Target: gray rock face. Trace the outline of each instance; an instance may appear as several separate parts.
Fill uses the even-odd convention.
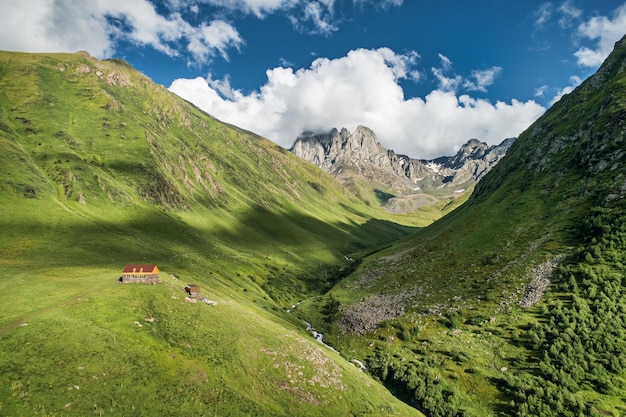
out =
[[[360,126],[352,133],[343,127],[340,131],[334,128],[329,133],[304,133],[295,142],[290,151],[320,167],[346,185],[354,182],[357,177],[363,178],[372,183],[374,187],[390,193],[390,197],[407,199],[406,195],[435,194],[439,196],[459,194],[476,183],[502,158],[513,142],[513,138],[504,140],[500,145],[490,146],[475,139],[470,140],[452,157],[445,156],[431,160],[414,159],[404,155],[397,154],[392,150],[388,150],[379,143],[374,132],[366,127]],[[433,201],[421,197],[421,201]]]

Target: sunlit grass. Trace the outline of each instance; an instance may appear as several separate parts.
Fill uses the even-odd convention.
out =
[[[365,253],[411,233],[421,222],[420,217],[396,217],[362,204],[327,175],[266,140],[214,120],[117,61],[103,63],[81,55],[39,55],[0,53],[0,143],[3,149],[0,186],[0,415],[22,416],[83,415],[207,415],[234,416],[419,415],[360,370],[314,340],[299,319],[284,310],[292,303],[327,290],[347,263],[346,257]],[[162,271],[160,285],[122,285],[117,280],[126,263],[156,263]],[[203,296],[219,305],[185,302],[184,284],[199,283]]]

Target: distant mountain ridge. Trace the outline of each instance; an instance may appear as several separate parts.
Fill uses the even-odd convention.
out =
[[[472,139],[462,146],[454,156],[444,156],[430,160],[412,158],[387,149],[379,143],[374,132],[365,126],[358,126],[352,134],[345,127],[340,130],[334,128],[327,133],[318,133],[306,132],[296,139],[290,151],[318,166],[349,187],[360,177],[368,181],[377,189],[386,193],[387,197],[380,202],[393,211],[398,211],[398,207],[392,203],[398,198],[414,200],[414,204],[405,205],[403,212],[435,200],[431,198],[424,198],[424,195],[441,197],[448,197],[461,194],[481,179],[505,154],[515,139],[510,138],[495,146],[490,146],[476,139]]]

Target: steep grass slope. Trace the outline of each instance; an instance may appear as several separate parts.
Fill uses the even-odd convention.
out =
[[[389,394],[381,385],[306,334],[302,323],[284,310],[294,301],[325,290],[350,259],[406,235],[411,229],[367,208],[320,171],[263,138],[219,122],[148,80],[121,60],[99,61],[85,54],[28,54],[0,52],[0,383],[0,415],[22,416],[81,415],[266,415],[419,415]],[[157,263],[162,270],[160,286],[122,285],[116,281],[126,263]],[[203,297],[219,302],[217,306],[185,303],[183,285],[193,282],[201,285]]]
[[[516,141],[502,161],[479,183],[467,204],[403,242],[366,258],[328,294],[302,305],[300,313],[312,320],[345,355],[358,357],[369,364],[371,371],[407,401],[430,415],[496,415],[500,413],[520,415],[585,415],[603,413],[614,416],[626,409],[623,397],[626,341],[621,326],[626,322],[624,290],[624,223],[626,204],[626,42],[623,38],[597,73],[555,105]],[[554,283],[542,301],[537,304],[552,275]]]
[[[358,203],[326,176],[320,175],[317,169],[302,163],[283,149],[261,138],[215,121],[134,71],[121,61],[100,62],[83,56],[36,56],[5,54],[2,67],[2,113],[0,117],[3,146],[3,189],[25,207],[48,198],[79,215],[130,230],[140,222],[157,238],[163,215],[183,223],[193,218],[202,223],[181,225],[197,229],[210,228],[210,238],[226,247],[235,246],[240,251],[247,248],[291,265],[300,265],[299,273],[308,272],[298,253],[308,245],[322,249],[319,254],[307,257],[313,265],[333,263],[343,255],[370,244],[383,244],[405,233],[404,229],[379,220],[368,223],[371,217]],[[285,277],[279,271],[272,279],[279,280]],[[187,243],[198,241],[186,233]],[[171,230],[164,230],[162,236],[168,238]],[[378,228],[389,234],[373,233]],[[14,211],[17,205],[6,203]],[[145,213],[144,206],[152,208]]]

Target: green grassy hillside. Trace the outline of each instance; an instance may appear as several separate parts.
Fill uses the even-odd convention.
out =
[[[259,275],[263,281],[289,281],[289,275],[306,274],[312,278],[320,265],[333,265],[346,254],[389,242],[406,233],[408,228],[393,225],[385,220],[372,220],[372,214],[328,178],[271,142],[212,119],[131,69],[124,62],[115,60],[102,62],[80,55],[32,55],[3,53],[0,125],[3,154],[2,186],[7,198],[3,204],[8,215],[44,203],[52,213],[56,209],[66,212],[94,227],[110,228],[111,235],[149,233],[148,241],[156,245],[159,238],[169,242],[173,231],[180,230],[178,246],[185,252],[185,245],[201,245],[205,255],[235,252],[262,259],[271,258],[271,264],[288,268]],[[120,240],[114,247],[108,242],[102,246],[112,250],[116,246],[132,259],[164,254],[141,249],[135,252]],[[28,232],[19,227],[26,226],[35,241],[41,234],[27,223],[11,221],[6,227],[20,236]],[[95,240],[78,229],[73,239]],[[286,298],[298,293],[299,289],[281,288]],[[308,247],[312,249],[305,258],[300,255]],[[206,231],[204,240],[193,235]],[[163,250],[167,252],[173,250],[168,243]]]
[[[414,236],[362,260],[354,271],[323,297],[315,297],[299,307],[302,315],[309,318],[345,356],[358,358],[368,364],[369,370],[403,399],[430,415],[623,415],[625,407],[626,338],[622,329],[626,319],[625,277],[626,141],[626,43],[623,39],[597,73],[558,103],[517,139],[503,160],[480,182],[466,204]]]
[[[301,321],[284,310],[294,302],[325,291],[352,260],[401,238],[431,220],[417,217],[393,217],[365,206],[318,169],[261,137],[215,120],[133,70],[122,60],[99,61],[85,54],[28,54],[0,52],[0,409],[0,415],[14,416],[93,415],[210,415],[223,416],[420,415],[356,367],[312,338]],[[153,286],[116,283],[126,263],[156,263],[160,267],[162,284]],[[185,303],[184,284],[199,283],[206,298],[219,302],[217,306]]]

